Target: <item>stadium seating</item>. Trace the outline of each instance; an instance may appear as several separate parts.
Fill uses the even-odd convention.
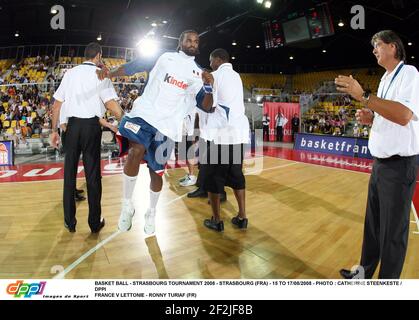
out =
[[[284,88],[286,80],[286,75],[274,74],[252,74],[242,73],[240,74],[244,87],[249,90],[253,88],[263,88],[272,89],[274,85],[277,88]]]

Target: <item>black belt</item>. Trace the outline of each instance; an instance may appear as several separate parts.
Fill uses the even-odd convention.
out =
[[[393,155],[393,156],[386,158],[377,158],[375,157],[374,159],[381,162],[388,162],[404,160],[408,160],[418,157],[415,155],[411,156],[407,156]]]
[[[89,118],[83,118],[73,117],[69,117],[69,122],[72,121],[82,122],[91,123],[97,122],[98,124],[99,119],[96,115],[95,117]]]

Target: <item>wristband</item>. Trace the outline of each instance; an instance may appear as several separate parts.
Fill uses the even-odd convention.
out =
[[[213,92],[213,88],[211,84],[205,84],[204,83],[203,88],[206,94],[212,94]]]

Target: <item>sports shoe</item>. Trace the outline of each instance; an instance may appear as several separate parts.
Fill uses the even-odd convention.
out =
[[[217,223],[212,216],[211,219],[205,219],[204,222],[204,226],[208,228],[219,232],[223,232],[224,230],[224,225],[222,220],[221,220],[218,222]]]
[[[189,177],[189,174],[187,174],[178,180],[179,182],[179,183],[185,180]]]
[[[85,198],[82,194],[76,192],[75,195],[75,201],[77,202],[86,200],[86,196]]]
[[[240,220],[239,216],[236,216],[231,219],[232,224],[236,226],[240,229],[246,229],[248,225],[248,220],[247,218],[241,219]]]
[[[155,217],[156,211],[155,209],[151,209],[149,208],[145,214],[144,216],[145,220],[144,231],[147,235],[150,235],[155,233]]]
[[[188,177],[184,180],[179,183],[179,185],[183,187],[192,186],[196,184],[197,178],[196,176],[192,175],[188,175]]]
[[[122,207],[118,225],[119,230],[124,232],[130,230],[132,226],[132,219],[135,213],[135,209],[131,201],[132,200],[128,200],[124,199],[122,205]]]
[[[188,193],[187,196],[189,198],[207,198],[209,194],[200,188],[199,188],[193,191]]]

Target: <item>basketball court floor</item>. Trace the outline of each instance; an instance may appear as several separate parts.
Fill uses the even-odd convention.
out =
[[[136,213],[131,231],[122,233],[117,230],[122,194],[122,163],[103,161],[103,181],[102,214],[107,224],[98,235],[91,234],[87,222],[87,200],[77,204],[77,233],[69,233],[63,226],[62,195],[62,164],[23,165],[0,169],[0,278],[27,278],[38,279],[61,278],[93,279],[124,278],[164,279],[169,278],[219,278],[238,279],[281,278],[296,279],[339,278],[339,269],[357,264],[360,254],[368,183],[371,161],[308,153],[281,148],[267,147],[263,154],[245,161],[245,171],[247,182],[247,210],[250,226],[246,231],[235,229],[229,221],[238,211],[233,193],[227,188],[228,201],[222,205],[222,214],[225,224],[225,232],[219,233],[203,227],[203,220],[212,215],[206,199],[189,199],[185,195],[195,187],[182,188],[178,186],[178,179],[186,173],[183,167],[173,167],[167,170],[157,212],[155,236],[145,237],[143,230],[143,215],[148,205],[149,178],[147,168],[142,164],[135,192]],[[415,234],[416,224],[411,224],[408,252],[402,278],[419,278],[419,235]],[[81,169],[78,187],[86,187]]]

